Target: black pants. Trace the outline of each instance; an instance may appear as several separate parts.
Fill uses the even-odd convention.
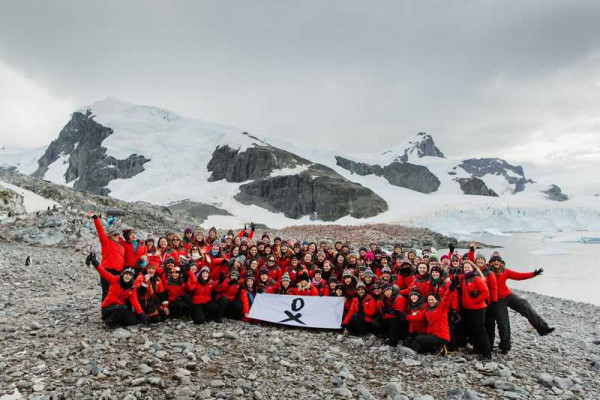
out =
[[[183,296],[178,298],[174,301],[169,303],[169,318],[179,318],[186,317],[190,315],[191,303],[191,299],[187,296]]]
[[[135,314],[132,312],[130,307],[126,305],[111,305],[101,309],[102,320],[110,327],[136,325],[138,321]]]
[[[218,306],[218,311],[217,318],[221,318],[226,317],[230,319],[235,319],[240,320],[243,316],[243,306],[240,300],[236,300],[230,301],[225,297],[220,297],[216,302]]]
[[[465,333],[463,319],[460,312],[456,310],[451,309],[448,313],[448,323],[450,335],[450,341],[448,345],[448,349],[452,351],[456,350],[457,348],[466,344],[466,335]]]
[[[192,319],[195,324],[202,324],[208,321],[216,319],[218,312],[218,305],[214,302],[210,302],[202,304],[192,304],[191,309],[191,315]]]
[[[463,310],[463,316],[465,320],[467,336],[469,337],[474,347],[474,352],[480,354],[486,358],[491,357],[491,349],[485,326],[485,318],[486,308],[475,310]]]
[[[100,279],[100,283],[102,290],[102,300],[103,302],[108,293],[110,285],[110,283],[101,278]],[[106,268],[106,271],[113,275],[118,276],[120,275],[120,272],[114,269],[112,269]]]
[[[485,322],[486,333],[488,337],[488,341],[492,350],[495,342],[495,334],[497,315],[498,306],[497,302],[491,302],[486,309]]]
[[[418,353],[437,353],[444,345],[448,343],[447,341],[438,337],[434,335],[417,335],[410,344],[412,349]]]
[[[351,335],[360,336],[364,335],[373,329],[371,323],[365,321],[365,317],[360,317],[355,314],[351,319],[348,324],[347,329]]]
[[[520,297],[513,293],[512,293],[507,297],[508,301],[507,306],[526,318],[529,322],[536,330],[541,335],[545,334],[549,329],[549,327],[545,320],[539,315],[536,312],[531,306],[527,300]]]
[[[404,339],[408,334],[408,323],[404,320],[399,319],[401,318],[383,319],[383,318],[378,320],[378,326],[375,326],[387,335],[385,336],[391,340],[392,340],[397,342]]]

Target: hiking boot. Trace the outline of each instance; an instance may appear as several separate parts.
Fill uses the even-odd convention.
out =
[[[554,332],[555,328],[554,327],[550,327],[545,330],[540,332],[539,333],[540,336],[544,336],[549,334],[553,332]]]
[[[386,339],[384,343],[389,346],[393,347],[397,347],[398,343],[398,340],[396,339],[388,339],[390,338]]]
[[[437,354],[439,356],[447,356],[448,354],[448,350],[446,345],[443,345]]]

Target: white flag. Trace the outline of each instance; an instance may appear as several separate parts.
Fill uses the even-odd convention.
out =
[[[300,296],[268,294],[258,294],[253,303],[248,316],[250,318],[281,324],[299,327],[316,328],[337,329],[341,328],[344,306],[344,297]]]

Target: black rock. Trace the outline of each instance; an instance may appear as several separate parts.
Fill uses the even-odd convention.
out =
[[[427,167],[408,163],[394,162],[384,168],[383,176],[393,185],[410,189],[423,193],[431,193],[437,191],[441,183],[439,179],[432,173],[431,173]]]
[[[484,182],[480,179],[475,177],[469,178],[459,178],[455,179],[459,184],[464,194],[471,195],[488,196],[499,197],[493,190],[488,188]]]
[[[547,199],[560,202],[568,200],[570,198],[565,194],[563,194],[561,188],[556,185],[552,184],[547,190],[541,192],[547,195]]]

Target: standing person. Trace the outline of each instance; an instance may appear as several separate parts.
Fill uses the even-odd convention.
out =
[[[542,268],[534,270],[533,272],[517,272],[506,268],[504,261],[500,256],[495,256],[490,259],[491,268],[496,277],[498,292],[498,300],[496,310],[496,318],[500,339],[499,348],[503,354],[507,354],[511,348],[511,339],[510,322],[507,308],[509,307],[528,319],[529,323],[535,328],[540,336],[543,336],[553,332],[555,328],[549,327],[547,323],[531,306],[526,299],[520,297],[513,293],[507,285],[507,279],[518,280],[526,280],[540,275],[544,272]]]
[[[495,322],[497,318],[497,302],[498,300],[497,283],[496,275],[492,272],[490,267],[486,262],[485,257],[481,254],[477,254],[475,261],[476,265],[481,271],[490,294],[487,303],[485,322],[486,331],[488,336],[488,340],[492,349],[494,348],[495,330]]]
[[[119,326],[135,325],[139,321],[146,322],[146,316],[141,307],[137,297],[137,291],[133,288],[135,272],[129,268],[122,271],[118,276],[110,273],[97,260],[95,254],[90,254],[90,262],[96,269],[102,278],[108,282],[109,286],[108,292],[102,302],[101,311],[102,319],[108,327],[113,328]]]
[[[280,283],[277,285],[272,286],[266,291],[269,293],[285,295],[290,295],[294,289],[291,285],[291,279],[289,274],[286,271],[282,276]]]
[[[308,272],[304,272],[296,277],[298,283],[296,288],[292,292],[293,295],[304,296],[317,296],[319,295],[318,291],[315,287],[310,284],[310,278]]]
[[[119,236],[119,242],[124,250],[124,266],[127,268],[133,268],[137,274],[142,273],[147,264],[147,249],[145,243],[137,238],[135,230],[131,229],[123,229],[123,239]]]
[[[210,270],[208,266],[203,266],[200,270],[197,278],[192,267],[189,272],[188,283],[190,287],[191,299],[192,304],[191,309],[191,315],[192,319],[195,324],[202,324],[210,320],[216,320],[216,322],[221,322],[221,320],[217,319],[218,307],[216,303],[212,301],[212,298],[214,282],[210,278]]]
[[[460,280],[456,279],[450,284],[449,289],[441,300],[435,293],[430,293],[427,297],[427,307],[425,312],[420,314],[421,319],[427,321],[427,333],[416,336],[411,344],[411,348],[418,353],[436,353],[444,349],[450,340],[450,336],[448,322],[448,309],[450,304],[452,293],[456,288]]]
[[[489,290],[482,274],[474,263],[467,259],[463,266],[463,276],[461,286],[461,302],[468,336],[473,344],[473,349],[476,354],[480,354],[485,359],[491,359],[491,348],[485,327],[486,302],[489,297]]]
[[[101,247],[102,260],[100,264],[107,273],[115,276],[119,276],[123,270],[124,266],[124,251],[123,247],[119,242],[119,230],[114,226],[109,227],[106,233],[98,215],[94,211],[90,211],[86,214],[88,218],[92,218],[97,232]],[[108,280],[101,273],[102,300],[105,299],[108,293],[110,285],[110,281]]]

